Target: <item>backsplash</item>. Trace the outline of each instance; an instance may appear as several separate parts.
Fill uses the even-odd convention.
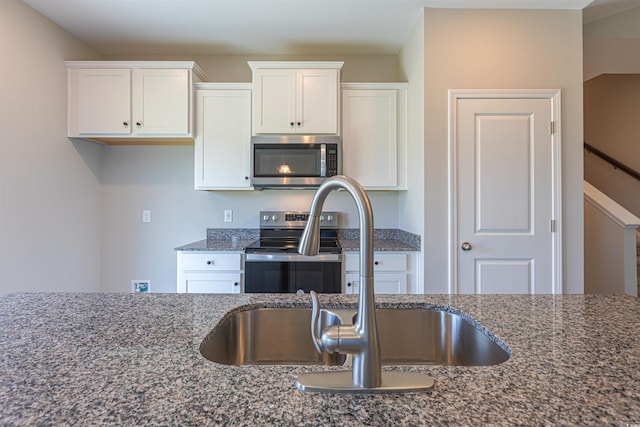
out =
[[[259,228],[207,228],[207,240],[230,240],[234,238],[240,240],[244,240],[259,239]]]
[[[385,240],[396,239],[415,247],[420,248],[421,242],[421,236],[403,230],[395,229],[374,229],[374,240]],[[338,229],[338,236],[340,240],[355,240],[359,239],[360,235],[359,229],[354,229],[351,228],[347,229]]]

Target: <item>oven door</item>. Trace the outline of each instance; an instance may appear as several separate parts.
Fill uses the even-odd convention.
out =
[[[323,254],[311,257],[295,254],[246,254],[245,263],[244,293],[307,293],[313,290],[319,293],[342,293],[342,270],[340,254]]]

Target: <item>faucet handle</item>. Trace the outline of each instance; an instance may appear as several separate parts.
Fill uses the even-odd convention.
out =
[[[312,303],[312,308],[311,331],[311,336],[314,344],[318,352],[321,353],[323,352],[322,342],[319,336],[319,332],[318,330],[319,326],[320,306],[319,297],[315,291],[311,290],[310,292]]]

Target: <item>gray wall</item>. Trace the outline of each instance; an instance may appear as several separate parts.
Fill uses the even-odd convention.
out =
[[[583,292],[583,268],[582,133],[582,26],[581,11],[559,10],[507,10],[425,9],[425,116],[425,216],[425,287],[428,292],[446,292],[448,280],[448,194],[447,190],[448,162],[448,113],[447,102],[449,89],[504,89],[527,88],[562,89],[562,139],[563,213],[564,217],[563,242],[564,292]]]
[[[638,143],[640,102],[640,29],[638,25],[640,18],[640,7],[592,22],[584,26],[584,89],[585,141],[636,170],[640,172],[640,147]],[[584,158],[585,170],[585,179],[634,214],[640,217],[640,182],[618,169],[615,169],[603,160],[592,154],[585,152]]]
[[[284,190],[213,192],[194,191],[193,146],[111,146],[103,148],[102,209],[103,219],[101,240],[102,290],[110,292],[128,291],[131,279],[151,279],[153,292],[174,292],[176,285],[176,268],[175,247],[205,238],[206,227],[237,228],[257,228],[259,224],[258,210],[308,210],[314,192]],[[397,194],[393,192],[369,193],[375,214],[376,227],[395,228],[398,222]],[[357,228],[358,218],[353,202],[344,193],[334,193],[327,199],[326,208],[346,213],[340,226]],[[233,209],[233,223],[223,223],[224,209]],[[151,223],[142,223],[142,209],[151,209]]]
[[[66,69],[62,60],[74,58],[91,59],[97,57],[89,48],[18,0],[1,0],[0,5],[0,256],[0,294],[18,291],[95,291],[99,289],[100,260],[100,150],[97,146],[71,143],[66,137]]]
[[[640,122],[638,118],[640,111],[640,74],[603,74],[585,82],[585,104],[584,108],[585,120],[585,141],[591,145],[635,170],[640,172],[640,145],[637,140],[640,133]],[[585,151],[585,179],[635,215],[640,217],[640,182],[596,156]]]

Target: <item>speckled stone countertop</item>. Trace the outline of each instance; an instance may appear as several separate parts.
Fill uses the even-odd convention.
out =
[[[175,251],[241,251],[259,238],[259,229],[207,229],[207,238],[202,240],[176,247]],[[420,236],[399,229],[375,229],[374,234],[374,251],[420,251]],[[359,229],[339,229],[338,238],[344,252],[359,251]]]
[[[259,229],[207,229],[207,238],[195,242],[180,246],[175,248],[176,251],[244,251],[244,248],[259,239]]]
[[[475,319],[508,344],[513,356],[501,365],[486,367],[424,366],[385,369],[418,370],[434,377],[437,383],[431,394],[345,396],[301,393],[293,385],[299,373],[332,369],[315,366],[222,366],[203,359],[197,348],[204,337],[228,311],[250,306],[308,306],[308,296],[285,295],[109,294],[51,294],[11,294],[0,297],[0,425],[261,425],[385,425],[620,425],[640,422],[640,302],[631,296],[377,296],[378,304],[389,306],[437,305],[455,307]],[[336,306],[355,303],[355,296],[323,296],[325,303]]]

